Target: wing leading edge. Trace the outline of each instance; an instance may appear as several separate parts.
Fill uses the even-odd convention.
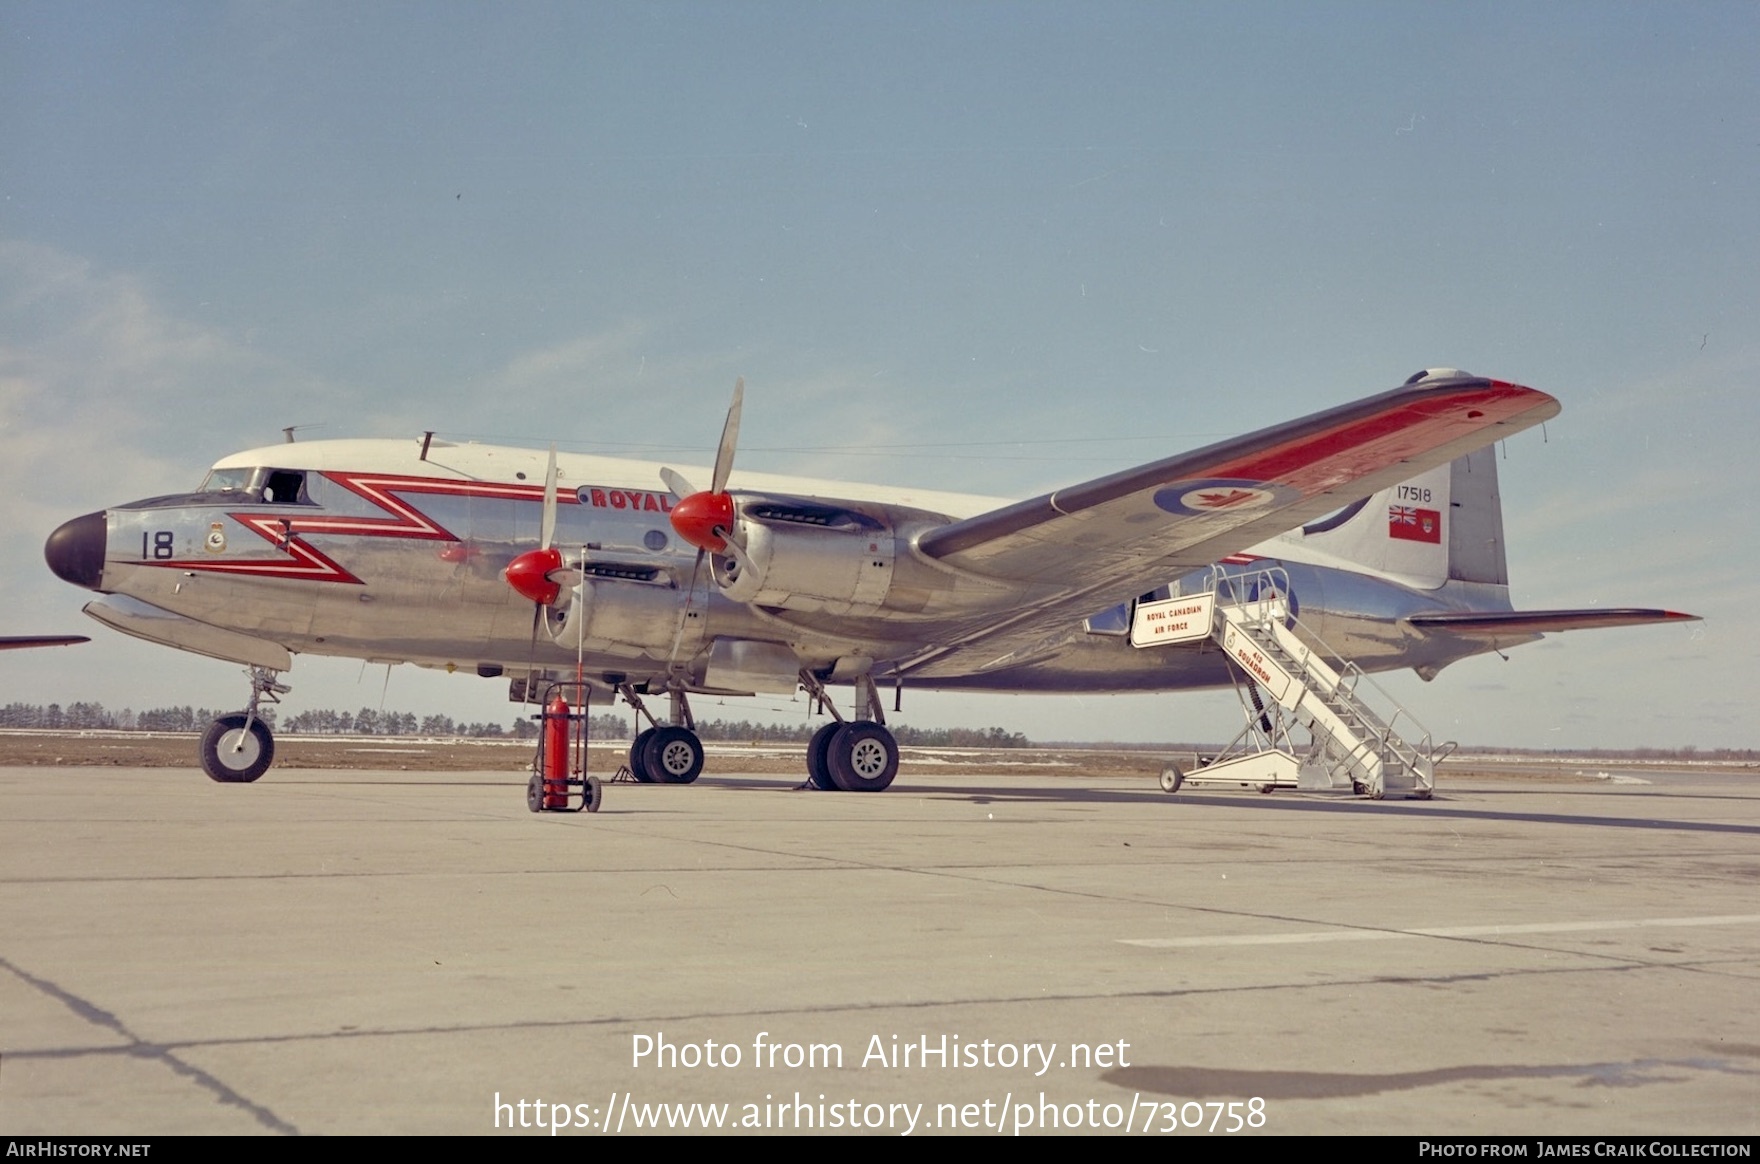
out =
[[[1122,592],[1134,593],[1172,569],[1197,568],[1556,415],[1561,407],[1552,396],[1516,384],[1461,375],[1444,380],[1428,380],[985,513],[929,532],[917,543],[921,553],[974,573],[1045,586],[1090,588],[1101,577],[1115,581]]]

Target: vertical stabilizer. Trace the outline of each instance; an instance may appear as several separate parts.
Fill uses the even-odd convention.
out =
[[[1505,543],[1494,446],[1488,446],[1451,462],[1450,467],[1450,520],[1448,524],[1449,577],[1457,581],[1508,585]]]
[[[1344,565],[1376,573],[1420,589],[1438,589],[1451,580],[1507,585],[1503,530],[1494,449],[1488,446],[1383,491],[1310,525],[1294,536],[1302,547]]]

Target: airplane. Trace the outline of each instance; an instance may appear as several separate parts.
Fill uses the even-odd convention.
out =
[[[122,633],[246,666],[252,687],[246,710],[216,718],[199,745],[203,771],[219,782],[253,782],[273,763],[274,737],[257,710],[289,689],[278,680],[302,652],[508,677],[514,699],[528,698],[544,679],[578,674],[589,693],[621,695],[648,722],[629,752],[630,773],[645,783],[691,783],[705,764],[688,697],[805,692],[833,717],[809,741],[808,781],[824,790],[883,791],[899,767],[880,688],[913,689],[1043,693],[1172,691],[1267,681],[1255,656],[1222,649],[1209,635],[1145,650],[1132,621],[1160,601],[1242,585],[1243,570],[1275,589],[1292,623],[1368,672],[1411,667],[1428,680],[1454,661],[1572,629],[1671,622],[1695,616],[1645,608],[1516,611],[1510,603],[1493,443],[1559,414],[1558,401],[1532,388],[1449,369],[1425,369],[1392,390],[1023,501],[732,471],[744,390],[737,384],[712,468],[679,470],[658,463],[436,440],[331,440],[271,445],[221,458],[193,492],[133,501],[71,519],[48,536],[44,556],[58,577],[101,595],[84,612]],[[668,697],[664,719],[642,697]],[[830,692],[849,686],[846,716]]]

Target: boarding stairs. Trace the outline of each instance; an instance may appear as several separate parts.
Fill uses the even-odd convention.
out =
[[[1354,664],[1331,651],[1291,612],[1289,579],[1283,569],[1271,568],[1230,573],[1217,569],[1209,581],[1215,600],[1211,636],[1229,657],[1247,724],[1225,751],[1183,777],[1185,784],[1257,788],[1265,793],[1281,787],[1309,790],[1349,790],[1376,800],[1390,796],[1427,799],[1433,794],[1435,767],[1456,745],[1433,743],[1430,733]]]

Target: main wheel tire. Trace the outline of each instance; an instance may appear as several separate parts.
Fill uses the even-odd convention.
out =
[[[816,731],[809,741],[806,757],[806,765],[810,782],[818,789],[828,791],[839,790],[832,776],[829,765],[829,754],[832,738],[844,725],[833,720]]]
[[[628,758],[628,765],[635,780],[644,783],[657,782],[650,774],[647,766],[646,753],[647,746],[658,729],[650,728],[638,733],[630,748]]]
[[[214,781],[227,783],[254,782],[271,766],[274,756],[273,735],[260,718],[242,713],[231,713],[212,720],[200,742],[200,759],[203,770]]]
[[[1174,762],[1169,762],[1163,766],[1159,779],[1161,788],[1169,794],[1177,792],[1184,782],[1184,774],[1180,767]]]
[[[681,726],[669,725],[656,730],[648,742],[644,753],[645,765],[651,780],[658,783],[687,784],[694,782],[701,773],[704,761],[703,747],[695,733]]]
[[[876,722],[858,721],[844,725],[832,738],[828,752],[829,767],[833,780],[840,789],[853,792],[880,792],[891,784],[898,769],[898,752],[895,740],[888,729]]]

